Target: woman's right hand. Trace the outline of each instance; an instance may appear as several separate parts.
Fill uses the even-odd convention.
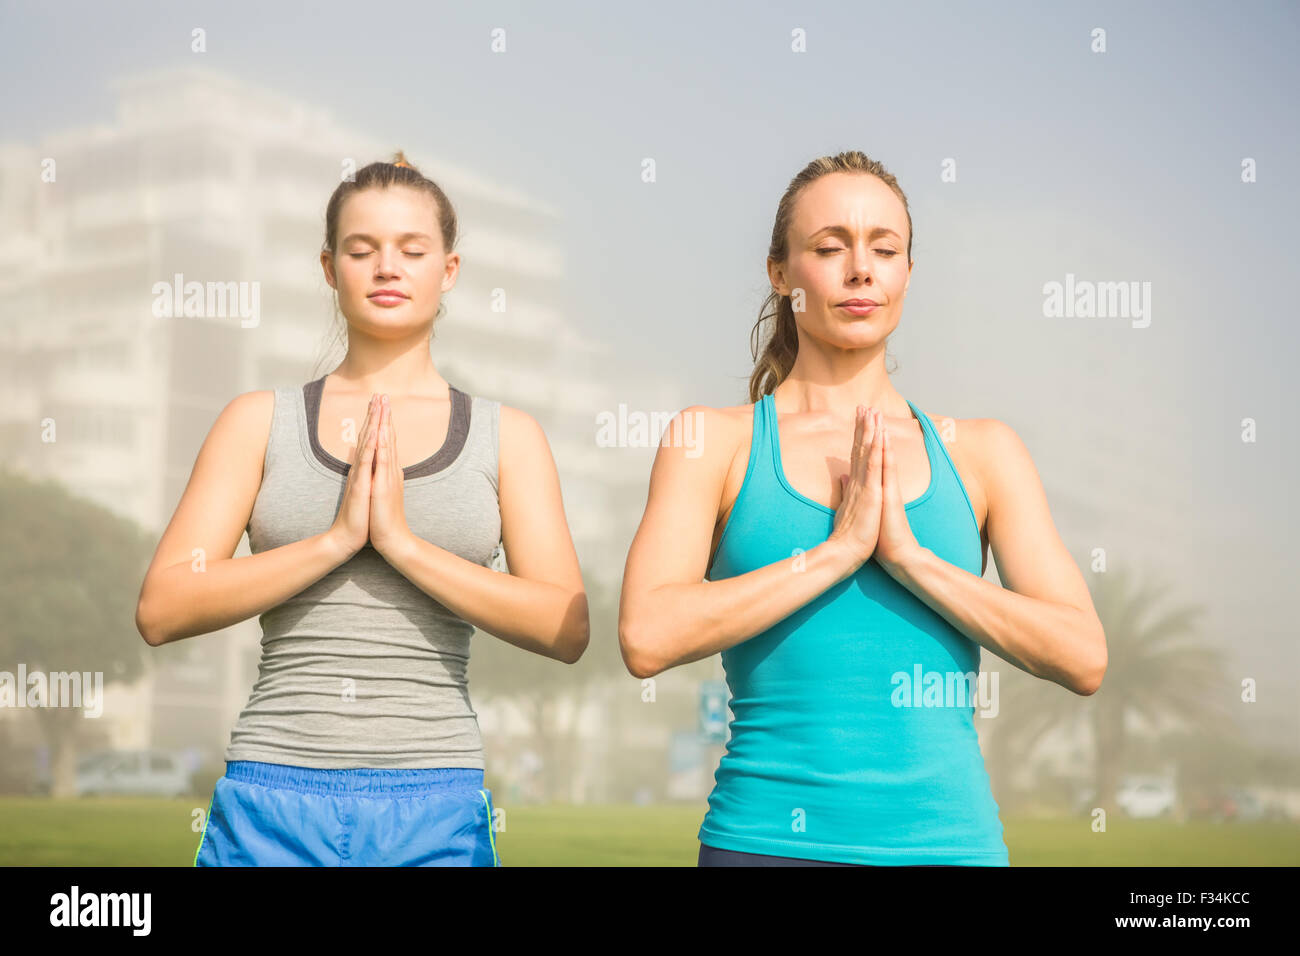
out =
[[[883,499],[882,482],[882,432],[879,414],[875,410],[858,406],[849,475],[841,477],[842,497],[828,541],[844,547],[859,565],[866,562],[874,552],[878,538]]]
[[[369,540],[369,522],[372,474],[377,445],[379,399],[377,395],[372,395],[350,467],[339,510],[328,533],[349,558],[361,550]]]

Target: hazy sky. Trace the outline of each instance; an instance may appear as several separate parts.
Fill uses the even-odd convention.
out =
[[[24,144],[75,125],[113,122],[114,96],[106,80],[140,70],[197,62],[333,111],[340,122],[390,142],[433,175],[439,157],[508,183],[562,210],[570,322],[681,386],[686,404],[740,404],[751,363],[748,337],[767,286],[763,262],[777,202],[789,179],[814,156],[859,148],[894,171],[912,203],[917,267],[892,351],[899,359],[895,386],[931,415],[1002,418],[1018,430],[1033,454],[1055,509],[1074,499],[1101,513],[1096,537],[1141,561],[1152,538],[1184,558],[1166,571],[1187,594],[1213,602],[1212,636],[1237,648],[1248,675],[1285,677],[1296,718],[1296,633],[1290,599],[1296,520],[1297,315],[1293,290],[1300,202],[1296,179],[1299,6],[1294,3],[683,3],[218,3],[0,3],[0,76],[5,92],[0,138]],[[1070,274],[1087,281],[1151,283],[1151,326],[1136,330],[1127,319],[1045,319],[1042,286]],[[207,30],[207,53],[189,53],[192,28]],[[1258,443],[1240,442],[1240,420],[1258,421]],[[656,159],[658,182],[640,182],[642,158]],[[492,29],[504,28],[507,53],[490,53]],[[1240,181],[1244,158],[1257,163],[1257,183]],[[807,53],[790,51],[794,29],[806,31]],[[944,161],[955,161],[957,182],[940,181]],[[1106,53],[1091,50],[1096,28],[1105,30]]]

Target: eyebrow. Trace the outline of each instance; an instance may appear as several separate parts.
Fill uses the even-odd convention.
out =
[[[376,239],[368,234],[358,233],[354,233],[343,238],[342,242],[348,242],[354,240],[359,240],[376,243]],[[401,234],[398,238],[400,242],[412,238],[423,239],[432,241],[432,237],[427,234],[420,232],[409,232]]]
[[[850,231],[844,226],[840,225],[830,225],[822,228],[811,234],[813,238],[825,233],[840,235],[847,237],[851,235]],[[901,240],[902,237],[895,231],[886,227],[881,226],[877,226],[870,231],[868,235],[869,240],[881,235],[891,235]]]

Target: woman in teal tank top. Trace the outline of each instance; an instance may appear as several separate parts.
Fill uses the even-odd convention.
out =
[[[1105,639],[1082,576],[1054,529],[1033,464],[1010,428],[990,419],[960,422],[962,460],[979,479],[981,521],[956,462],[929,417],[893,389],[884,366],[885,340],[897,324],[912,265],[910,212],[894,177],[860,152],[816,159],[792,181],[778,209],[768,260],[776,325],[749,383],[753,406],[719,410],[691,407],[675,418],[659,447],[644,519],[629,554],[620,609],[620,644],[630,671],[641,678],[720,652],[730,693],[730,734],[699,833],[701,865],[1009,865],[1009,853],[975,729],[975,710],[997,686],[980,678],[980,645],[1027,671],[1083,695],[1095,692],[1106,666]],[[983,580],[986,533],[1006,587]],[[685,416],[696,415],[700,452],[681,451]],[[785,451],[779,417],[788,418]]]
[[[980,648],[908,592],[873,559],[777,625],[721,653],[731,694],[731,737],[698,839],[715,848],[866,863],[959,863],[1007,866],[1008,855],[974,727],[974,697],[967,695],[930,707],[912,706],[914,674],[979,678]],[[814,547],[830,537],[835,511],[796,492],[784,476],[773,396],[768,393],[755,406],[750,461],[707,579],[734,577]],[[915,538],[941,558],[979,576],[983,553],[979,529],[961,480],[928,418],[908,401],[923,430],[930,471],[930,486],[904,508]]]

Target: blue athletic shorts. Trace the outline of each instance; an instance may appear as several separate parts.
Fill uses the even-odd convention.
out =
[[[495,846],[491,792],[483,786],[483,770],[470,768],[382,769],[318,769],[251,761],[231,761],[214,788],[194,866],[501,866]]]

